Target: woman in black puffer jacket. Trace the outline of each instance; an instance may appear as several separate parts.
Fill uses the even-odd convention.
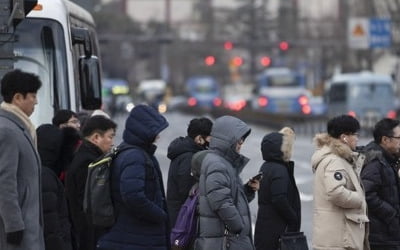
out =
[[[285,127],[280,131],[267,134],[263,139],[261,145],[261,149],[264,162],[260,170],[263,174],[263,178],[260,183],[260,188],[258,192],[258,205],[259,205],[255,230],[255,244],[256,250],[277,250],[280,236],[285,232],[298,232],[300,229],[301,213],[301,206],[299,194],[293,174],[294,162],[290,161],[295,134],[292,129]]]
[[[49,124],[44,124],[37,128],[38,150],[41,158],[42,166],[42,189],[44,232],[45,244],[46,250],[73,250],[75,244],[73,244],[70,220],[64,190],[64,186],[57,175],[66,168],[72,158],[74,146],[80,138],[77,132],[74,128],[66,128],[60,129],[53,125]]]

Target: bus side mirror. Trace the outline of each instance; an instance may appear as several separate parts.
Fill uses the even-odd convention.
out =
[[[100,67],[98,58],[94,56],[88,57],[90,58],[84,57],[79,58],[79,69],[81,100],[83,108],[91,110],[100,108],[102,103],[101,96],[101,82]]]
[[[71,27],[71,31],[72,41],[73,45],[78,44],[83,44],[85,57],[90,58],[92,55],[92,47],[91,40],[89,32],[89,30],[85,28]]]
[[[4,10],[10,10],[7,23],[8,27],[11,27],[11,25],[17,26],[25,17],[36,5],[37,4],[37,0],[10,0],[9,3],[9,8],[2,6],[3,9],[4,7]],[[2,5],[5,3],[1,3]]]

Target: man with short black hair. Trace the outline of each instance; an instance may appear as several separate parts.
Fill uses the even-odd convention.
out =
[[[327,133],[320,133],[315,135],[314,140],[317,147],[311,159],[311,164],[314,175],[313,233],[312,248],[315,250],[338,249],[348,249],[369,250],[368,237],[368,227],[367,206],[364,192],[359,176],[365,156],[356,151],[358,139],[358,132],[360,129],[360,125],[357,119],[349,115],[340,115],[330,119],[327,124]]]
[[[1,82],[1,94],[4,100],[0,106],[0,226],[0,249],[17,250],[29,250],[44,249],[42,208],[41,197],[41,167],[40,158],[36,146],[36,132],[34,126],[29,118],[34,111],[34,107],[37,103],[37,99],[36,94],[41,86],[41,81],[36,75],[18,70],[14,70],[5,74]]]
[[[212,122],[209,118],[195,118],[191,120],[187,129],[187,137],[178,137],[169,144],[167,157],[171,160],[168,174],[167,195],[167,202],[171,227],[175,226],[176,219],[180,209],[188,196],[190,190],[196,181],[194,177],[191,174],[191,161],[193,154],[207,148],[210,140],[210,135],[212,126]]]
[[[371,250],[391,250],[400,249],[400,188],[399,177],[397,173],[397,164],[400,147],[400,121],[387,118],[384,118],[376,124],[373,132],[374,140],[367,145],[364,149],[367,157],[363,168],[361,174],[362,181],[365,189],[368,208],[368,214],[370,222],[370,230],[369,241],[371,246]]]
[[[82,130],[82,133],[84,138],[82,144],[76,153],[67,172],[66,181],[66,190],[73,226],[78,238],[79,250],[95,250],[97,239],[104,233],[104,229],[95,227],[91,223],[83,210],[83,203],[85,186],[87,177],[88,165],[105,153],[109,152],[113,146],[116,128],[117,126],[113,121],[103,116],[100,115],[89,118]]]

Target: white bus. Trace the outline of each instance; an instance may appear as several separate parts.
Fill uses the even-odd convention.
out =
[[[39,76],[43,84],[38,93],[38,103],[31,117],[33,123],[37,126],[43,123],[49,123],[57,109],[70,109],[75,111],[96,109],[101,107],[101,81],[98,45],[93,18],[88,12],[79,6],[67,0],[38,0],[33,9],[16,25],[13,33],[7,41],[2,41],[2,46],[7,43],[13,43],[13,62],[10,69],[14,68],[33,73]],[[0,67],[7,67],[7,57],[0,55]]]

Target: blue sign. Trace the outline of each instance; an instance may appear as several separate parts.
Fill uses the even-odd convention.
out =
[[[372,18],[369,20],[369,24],[370,48],[389,48],[391,45],[391,23],[390,19],[380,18]]]

